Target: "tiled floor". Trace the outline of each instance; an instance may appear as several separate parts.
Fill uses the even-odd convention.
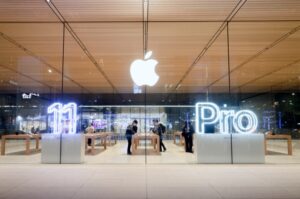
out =
[[[0,167],[0,199],[27,199],[59,198],[68,199],[94,198],[115,199],[120,198],[141,199],[145,198],[154,199],[182,198],[187,199],[219,199],[226,198],[231,199],[250,198],[254,199],[259,198],[300,199],[300,166],[295,164],[291,165],[178,165],[150,165],[117,165],[113,164],[109,165],[52,165],[30,164],[2,164]]]
[[[182,146],[175,145],[172,141],[165,141],[168,150],[160,155],[152,152],[150,145],[146,157],[142,148],[136,156],[126,156],[126,141],[119,141],[117,145],[110,146],[105,151],[100,146],[96,155],[85,154],[85,164],[77,165],[50,165],[40,164],[41,152],[35,152],[30,155],[24,155],[24,142],[18,141],[10,141],[7,146],[7,155],[0,157],[0,199],[24,199],[62,198],[66,199],[95,198],[113,199],[118,198],[142,199],[147,198],[152,199],[159,198],[209,199],[234,198],[259,198],[300,199],[300,141],[293,140],[293,156],[287,156],[286,151],[286,141],[271,141],[267,143],[271,154],[266,156],[266,164],[262,165],[197,165],[193,154],[185,153]]]

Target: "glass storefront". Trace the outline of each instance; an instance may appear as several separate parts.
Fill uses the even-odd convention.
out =
[[[300,163],[300,112],[299,83],[300,75],[299,54],[300,44],[299,21],[277,22],[231,22],[227,23],[217,22],[148,22],[147,49],[153,50],[153,56],[159,63],[155,69],[160,78],[156,86],[137,86],[132,82],[129,71],[131,62],[143,57],[145,46],[143,38],[143,22],[130,22],[56,23],[0,23],[0,131],[2,138],[6,135],[25,135],[40,134],[42,140],[44,134],[53,132],[53,119],[47,113],[47,108],[55,102],[67,103],[74,101],[77,105],[77,117],[76,134],[86,134],[88,127],[92,125],[96,133],[101,134],[108,133],[105,139],[96,139],[94,152],[89,145],[85,152],[85,164],[197,164],[195,139],[192,153],[186,153],[185,148],[185,140],[181,135],[185,120],[196,129],[195,103],[200,102],[213,102],[223,110],[252,110],[258,117],[258,126],[256,133],[266,135],[265,163]],[[0,163],[41,163],[42,142],[36,150],[35,139],[31,139],[29,154],[26,150],[24,139],[7,139],[2,145]],[[137,120],[137,131],[142,137],[137,141],[134,155],[127,155],[127,144],[126,129],[133,120]],[[147,136],[154,126],[155,119],[166,127],[161,140]],[[204,129],[207,134],[220,134],[220,124],[216,123]],[[288,138],[267,138],[270,135],[288,135],[292,139],[290,149]],[[158,152],[156,143],[163,141],[166,148],[166,152]],[[230,132],[237,133],[230,124]]]

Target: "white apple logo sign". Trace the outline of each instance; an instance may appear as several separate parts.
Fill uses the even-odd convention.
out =
[[[151,57],[152,53],[152,51],[150,51],[145,55],[144,60],[138,59],[132,62],[130,69],[130,72],[132,79],[137,86],[147,85],[150,86],[154,86],[157,82],[159,78],[155,71],[155,68],[158,63],[157,61],[153,59],[148,59]]]

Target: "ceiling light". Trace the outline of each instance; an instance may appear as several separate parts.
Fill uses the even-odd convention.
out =
[[[144,59],[149,59],[151,57],[152,53],[152,51],[149,51],[145,54]]]
[[[16,86],[19,84],[17,82],[13,80],[9,80],[9,83]]]
[[[49,71],[47,72],[52,73],[52,70],[50,69],[47,70]]]

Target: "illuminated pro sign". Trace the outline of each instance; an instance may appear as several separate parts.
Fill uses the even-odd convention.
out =
[[[258,121],[257,117],[253,111],[249,110],[241,110],[237,111],[233,110],[221,110],[216,104],[209,102],[200,102],[196,104],[196,132],[200,134],[205,134],[205,126],[219,123],[220,133],[226,134],[230,133],[230,125],[232,125],[235,131],[239,133],[252,133],[257,130],[258,125]]]
[[[63,133],[74,134],[76,133],[77,119],[77,107],[76,103],[69,103],[64,105],[60,103],[54,103],[48,107],[47,112],[51,119],[52,125],[52,132],[55,134],[59,134]]]

